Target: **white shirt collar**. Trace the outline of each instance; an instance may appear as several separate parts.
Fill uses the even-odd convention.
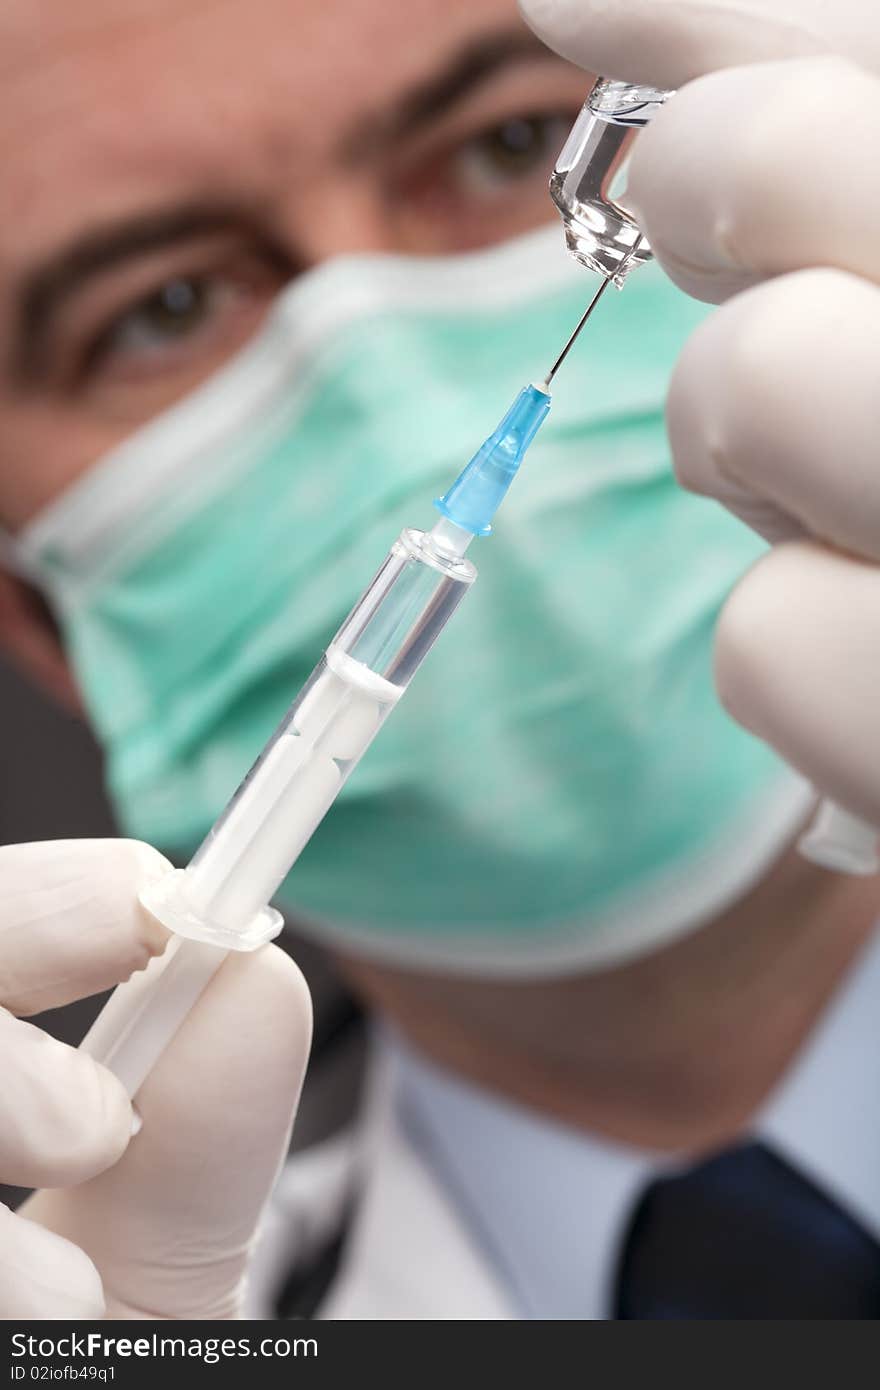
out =
[[[872,1235],[880,1241],[880,1030],[877,1011],[880,1004],[880,930],[876,933],[837,992],[794,1063],[756,1117],[753,1132],[848,1211]]]
[[[559,1124],[453,1077],[394,1041],[392,1071],[397,1115],[409,1138],[438,1177],[525,1319],[600,1319],[609,1317],[619,1252],[634,1205],[648,1182],[681,1162],[593,1137]],[[880,1050],[875,1012],[880,995],[880,938],[877,934],[837,994],[792,1067],[756,1117],[747,1134],[762,1139],[793,1166],[822,1187],[880,1240]]]

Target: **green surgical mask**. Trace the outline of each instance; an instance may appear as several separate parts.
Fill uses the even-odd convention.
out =
[[[680,492],[671,475],[662,415],[667,376],[686,335],[703,313],[649,266],[600,312],[559,379],[552,411],[488,539],[473,547],[481,577],[285,882],[280,901],[305,928],[385,960],[499,974],[568,970],[604,964],[647,949],[715,914],[759,877],[795,831],[810,794],[764,747],[734,726],[718,706],[710,678],[713,622],[733,582],[759,553],[761,543],[714,504]],[[553,228],[491,251],[441,261],[367,257],[329,263],[286,290],[258,338],[214,379],[107,456],[26,529],[18,549],[49,592],[108,763],[110,786],[124,831],[185,857],[204,836],[403,525],[431,525],[431,507],[523,384],[541,375],[574,324],[591,285],[563,251]]]

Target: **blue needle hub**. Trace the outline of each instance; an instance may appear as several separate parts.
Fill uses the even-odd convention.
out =
[[[550,395],[535,385],[530,385],[522,390],[495,430],[486,440],[445,495],[433,503],[439,512],[457,526],[477,536],[486,536],[492,531],[491,520],[504,498],[528,448],[550,408]]]

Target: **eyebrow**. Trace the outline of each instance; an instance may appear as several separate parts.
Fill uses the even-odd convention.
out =
[[[176,243],[224,231],[241,224],[241,209],[228,204],[202,202],[182,204],[120,220],[101,228],[91,229],[51,257],[27,276],[17,295],[17,322],[11,367],[14,376],[24,382],[31,381],[40,374],[52,319],[66,298],[79,291],[88,280],[133,257],[158,251]]]
[[[362,124],[355,133],[342,142],[341,155],[353,163],[382,147],[423,128],[442,115],[500,70],[519,63],[541,59],[559,64],[563,61],[554,54],[530,31],[523,29],[490,33],[470,42],[453,54],[451,60],[439,73],[415,85],[395,101],[390,108]]]

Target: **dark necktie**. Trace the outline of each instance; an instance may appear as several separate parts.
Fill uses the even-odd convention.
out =
[[[760,1143],[750,1143],[725,1152],[680,1175],[658,1180],[649,1186],[636,1207],[625,1242],[618,1274],[615,1318],[655,1320],[724,1319],[874,1319],[880,1317],[880,1245],[818,1188]]]

